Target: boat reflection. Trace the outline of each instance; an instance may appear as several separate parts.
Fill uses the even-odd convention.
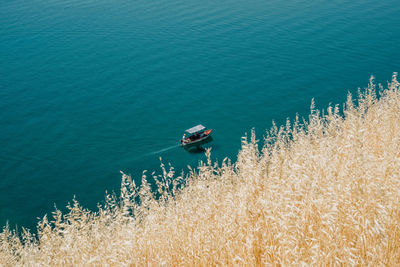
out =
[[[211,142],[213,140],[212,136],[211,136],[206,139],[194,144],[189,144],[184,146],[183,148],[190,153],[195,154],[199,153],[203,153],[205,152],[205,148],[201,146]]]

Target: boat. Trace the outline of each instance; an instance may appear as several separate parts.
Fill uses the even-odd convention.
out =
[[[212,129],[210,129],[206,130],[206,127],[200,124],[198,125],[186,130],[184,135],[180,141],[181,146],[186,147],[196,145],[194,146],[199,146],[202,144],[206,143],[211,137]]]

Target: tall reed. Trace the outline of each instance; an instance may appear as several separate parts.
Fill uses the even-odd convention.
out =
[[[162,167],[162,176],[143,175],[141,185],[137,187],[129,175],[122,174],[121,197],[106,195],[106,204],[99,207],[97,212],[84,209],[74,199],[65,215],[56,209],[51,218],[44,217],[38,225],[37,237],[24,228],[20,234],[5,227],[0,235],[0,259],[3,266],[27,265],[44,266],[73,265],[96,266],[100,265],[195,266],[224,265],[287,265],[291,266],[306,265],[381,265],[400,266],[400,87],[395,75],[386,89],[376,87],[372,79],[368,87],[354,101],[350,94],[341,112],[337,105],[322,111],[316,110],[313,105],[308,120],[296,120],[278,128],[275,124],[266,134],[261,148],[253,132],[249,138],[243,138],[237,161],[233,164],[227,159],[220,165],[212,162],[209,149],[206,153],[208,160],[186,176],[174,177],[174,169]],[[153,192],[151,184],[156,184],[159,191]]]

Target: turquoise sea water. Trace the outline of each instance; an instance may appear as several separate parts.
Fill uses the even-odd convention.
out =
[[[201,123],[215,130],[212,153],[214,159],[235,158],[240,147],[240,138],[254,126],[260,139],[273,120],[280,124],[297,113],[307,115],[312,97],[316,99],[317,107],[324,108],[330,103],[343,103],[348,91],[354,92],[367,84],[370,75],[375,75],[378,81],[386,83],[394,71],[400,71],[400,2],[392,0],[328,1],[229,0],[210,1],[180,0],[64,0],[2,0],[0,5],[0,226],[9,224],[34,228],[38,218],[54,210],[54,204],[62,208],[75,196],[84,206],[92,209],[104,199],[105,191],[119,191],[121,170],[140,179],[142,170],[159,171],[159,157],[173,165],[177,172],[204,159],[204,154],[191,154],[176,146],[185,129]]]

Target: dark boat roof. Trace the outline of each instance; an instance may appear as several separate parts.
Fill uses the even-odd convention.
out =
[[[202,131],[203,131],[206,127],[200,124],[198,125],[186,130],[187,133],[192,134]]]

